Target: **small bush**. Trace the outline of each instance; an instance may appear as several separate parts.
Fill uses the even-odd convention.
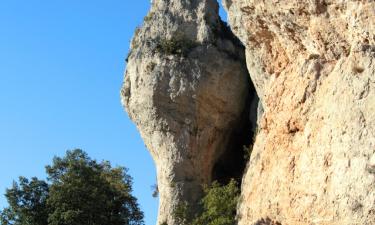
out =
[[[152,190],[153,190],[152,195],[153,198],[157,198],[159,195],[159,189],[157,184],[155,184],[151,186]]]
[[[221,186],[218,182],[214,182],[210,187],[205,189],[205,195],[201,202],[203,208],[203,212],[194,219],[191,225],[231,225],[236,224],[236,214],[237,204],[239,197],[240,191],[238,185],[236,181],[232,179],[227,185]]]
[[[197,43],[187,38],[183,35],[176,35],[170,39],[163,39],[158,42],[156,49],[158,52],[170,55],[176,55],[185,56],[194,48],[198,45]]]
[[[187,202],[183,202],[183,203],[178,204],[174,212],[174,217],[177,223],[177,224],[182,225],[186,225],[188,224],[189,216],[189,206]]]
[[[152,20],[154,16],[154,14],[155,13],[151,12],[149,14],[144,17],[144,21],[147,22]]]
[[[237,182],[233,179],[226,185],[222,185],[217,182],[213,182],[211,186],[204,189],[204,195],[200,203],[203,210],[192,219],[189,212],[189,205],[185,202],[179,204],[174,212],[174,216],[176,221],[178,225],[232,225],[236,224],[236,212],[240,191]]]

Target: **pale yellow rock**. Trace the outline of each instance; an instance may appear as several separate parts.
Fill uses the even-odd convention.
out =
[[[247,66],[265,110],[248,169],[244,177],[238,216],[240,225],[260,224],[305,225],[368,225],[375,224],[375,100],[375,2],[371,0],[354,1],[328,0],[280,0],[270,1],[248,0],[224,0],[225,5],[229,13],[229,21],[234,31],[246,46]]]

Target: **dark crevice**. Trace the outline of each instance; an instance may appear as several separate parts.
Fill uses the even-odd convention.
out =
[[[225,185],[229,183],[231,179],[235,179],[240,186],[241,184],[243,174],[250,156],[253,144],[254,136],[257,127],[257,115],[259,99],[254,86],[250,78],[249,74],[247,81],[249,86],[248,91],[249,91],[243,112],[238,122],[233,129],[224,152],[219,156],[212,170],[212,181],[217,181],[222,184]],[[219,18],[219,22],[215,31],[216,34],[219,38],[224,39],[231,40],[233,44],[240,48],[242,52],[235,52],[241,56],[234,59],[241,61],[246,69],[245,47],[227,24]],[[230,54],[234,53],[228,52]]]
[[[249,77],[249,94],[246,101],[246,106],[237,127],[235,127],[229,139],[226,149],[219,157],[213,169],[212,174],[212,180],[215,180],[222,184],[227,184],[231,179],[235,179],[240,186],[242,180],[243,174],[250,156],[251,150],[253,143],[253,138],[256,128],[256,110],[250,106],[254,104],[253,100],[254,101],[259,101],[254,87]]]

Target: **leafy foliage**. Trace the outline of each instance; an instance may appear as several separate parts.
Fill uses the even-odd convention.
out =
[[[144,17],[144,21],[147,22],[151,21],[154,17],[154,12],[150,12]]]
[[[29,224],[36,225],[46,225],[48,216],[48,210],[46,206],[46,202],[48,197],[48,193],[49,187],[47,183],[34,177],[30,181],[23,177],[19,177],[19,184],[16,182],[14,182],[12,188],[6,190],[6,194],[5,195],[9,203],[9,207],[3,210],[0,215],[0,224],[5,225],[25,225]]]
[[[174,217],[176,221],[178,224],[183,225],[188,224],[189,216],[189,206],[187,202],[181,202],[183,203],[178,204],[174,212]]]
[[[151,187],[153,191],[152,192],[152,196],[153,198],[157,198],[159,195],[159,189],[157,184],[152,185]]]
[[[137,203],[137,199],[131,195],[132,189],[132,178],[127,174],[127,170],[122,167],[112,168],[109,162],[106,161],[99,163],[89,158],[87,154],[81,150],[78,149],[73,151],[67,151],[66,157],[61,158],[56,156],[53,160],[53,164],[46,167],[49,184],[43,181],[40,181],[35,178],[30,182],[20,177],[20,187],[15,183],[12,188],[7,191],[7,197],[10,207],[5,209],[1,214],[2,216],[1,225],[101,225],[105,224],[118,225],[138,225],[143,224],[143,214],[140,210]]]
[[[227,185],[221,186],[218,182],[214,182],[210,187],[205,189],[205,195],[201,202],[203,208],[203,212],[195,218],[191,224],[192,225],[233,225],[237,223],[235,218],[236,214],[236,209],[240,191],[239,190],[238,185],[235,180],[232,179]]]
[[[156,49],[159,52],[169,55],[176,55],[185,56],[194,48],[198,45],[197,43],[189,39],[183,35],[181,34],[177,34],[170,39],[163,39],[158,42]]]
[[[201,213],[196,215],[193,219],[191,216],[191,211],[187,202],[183,202],[177,205],[174,213],[174,217],[178,225],[232,225],[236,224],[236,212],[240,191],[237,182],[233,179],[226,185],[222,185],[216,181],[211,184],[211,186],[204,188],[204,195],[201,201]],[[166,223],[162,223],[161,225],[166,225]]]

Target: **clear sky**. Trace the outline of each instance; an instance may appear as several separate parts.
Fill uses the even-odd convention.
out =
[[[157,199],[152,198],[151,186],[156,183],[156,175],[153,162],[143,143],[133,123],[129,120],[120,103],[119,91],[122,83],[126,57],[132,35],[136,27],[141,25],[150,5],[150,0],[26,0],[0,0],[0,210],[7,205],[3,193],[19,175],[30,177],[34,176],[45,178],[44,166],[50,163],[54,155],[62,156],[67,149],[82,148],[93,158],[110,160],[113,165],[126,166],[134,180],[134,192],[145,214],[146,225],[155,225],[157,215]]]

